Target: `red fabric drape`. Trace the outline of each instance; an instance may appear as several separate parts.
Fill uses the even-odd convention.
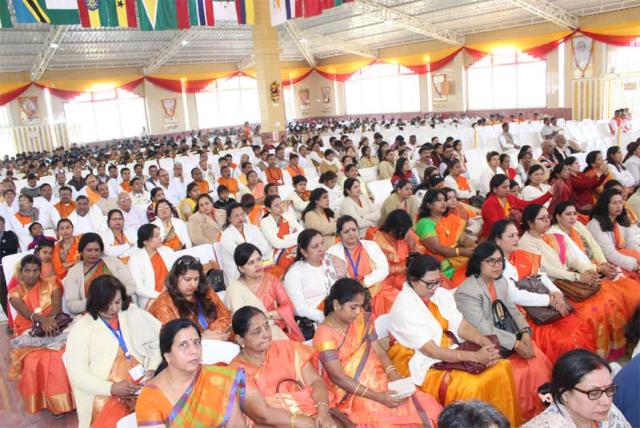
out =
[[[430,71],[432,72],[437,70],[448,64],[450,62],[461,52],[463,48],[461,47],[452,53],[440,59],[435,61],[428,64],[414,65],[406,65],[405,67],[410,69],[417,74],[424,74]]]
[[[282,87],[286,86],[299,83],[301,81],[307,78],[314,70],[312,67],[310,70],[299,76],[291,79],[285,80],[282,81]]]
[[[569,39],[575,34],[577,30],[574,30],[573,32],[559,39],[537,46],[524,50],[523,52],[535,57],[542,59],[562,43]]]
[[[619,46],[640,46],[640,35],[609,35],[587,32],[589,31],[577,30],[581,33],[595,40],[603,43],[608,44]]]
[[[28,83],[24,85],[11,91],[1,94],[0,95],[0,106],[1,106],[8,103],[16,98],[22,94],[30,87],[31,83]]]
[[[177,80],[153,77],[148,76],[144,78],[153,84],[169,91],[181,93],[183,85],[181,80]],[[212,83],[216,79],[206,79],[204,80],[190,80],[184,82],[185,92],[192,93],[199,92],[203,90]]]
[[[80,91],[60,89],[46,86],[40,83],[34,82],[34,86],[35,85],[43,89],[48,88],[51,95],[67,100],[69,100],[81,95],[88,91]],[[143,82],[144,78],[142,77],[113,88],[116,89],[121,89],[129,91],[133,90],[136,87]]]

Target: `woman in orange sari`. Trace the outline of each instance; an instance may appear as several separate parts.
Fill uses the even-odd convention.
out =
[[[281,279],[288,268],[295,260],[295,251],[297,247],[297,236],[303,229],[294,216],[290,215],[284,208],[283,202],[278,195],[268,195],[265,200],[265,206],[268,212],[262,219],[260,223],[260,230],[267,241],[273,249],[273,259],[275,264],[270,270],[271,274]]]
[[[241,428],[245,426],[240,408],[244,404],[245,378],[243,371],[211,365],[201,365],[202,354],[201,333],[194,321],[186,319],[177,319],[169,322],[160,330],[160,352],[162,356],[162,362],[155,372],[154,378],[147,382],[141,391],[136,403],[136,418],[138,426],[161,428],[167,427],[174,428],[217,427]]]
[[[247,173],[247,182],[246,187],[249,191],[248,193],[254,197],[257,204],[262,204],[263,200],[264,202],[265,194],[264,190],[265,186],[264,183],[260,180],[258,175],[256,171],[252,170]]]
[[[425,250],[415,233],[411,230],[413,223],[408,213],[402,209],[398,209],[391,212],[380,229],[373,231],[371,240],[378,245],[386,257],[389,265],[389,275],[382,281],[380,289],[371,302],[372,312],[378,315],[387,314],[406,280],[406,266],[409,254],[415,252],[424,254]]]
[[[19,380],[18,388],[23,398],[25,410],[30,413],[35,413],[47,408],[55,415],[73,411],[75,407],[74,401],[62,358],[65,349],[49,349],[45,347],[27,347],[13,348],[11,352],[11,364],[9,375],[10,380]],[[56,278],[41,279],[41,261],[36,255],[27,255],[21,261],[17,271],[19,276],[18,285],[8,293],[9,302],[18,311],[13,324],[16,337],[26,333],[32,326],[33,322],[40,322],[47,335],[55,335],[59,333],[55,319],[56,315],[61,312],[61,303],[62,291]]]
[[[313,343],[315,349],[319,352],[325,379],[332,388],[334,405],[350,417],[353,423],[360,427],[408,427],[435,426],[442,407],[432,396],[417,390],[411,397],[399,398],[388,387],[388,382],[399,380],[401,376],[376,338],[372,315],[363,311],[366,298],[366,289],[354,279],[346,278],[337,281],[333,286],[325,304],[325,319],[316,332]]]
[[[232,324],[234,333],[241,348],[240,354],[231,361],[229,367],[235,369],[243,369],[246,374],[247,391],[243,411],[251,420],[247,421],[249,426],[273,426],[303,428],[334,428],[335,424],[329,415],[330,398],[325,383],[313,365],[314,353],[313,349],[301,343],[293,341],[273,341],[269,321],[263,312],[253,306],[245,306],[234,313]]]
[[[65,218],[58,221],[57,230],[59,241],[55,243],[52,260],[56,276],[61,282],[65,277],[69,269],[79,260],[78,245],[80,236],[73,236],[73,225],[71,221]]]
[[[150,306],[149,312],[163,324],[178,318],[186,318],[196,323],[206,339],[227,340],[230,334],[231,324],[231,313],[224,305],[218,296],[210,287],[205,276],[202,264],[196,258],[187,255],[179,258],[175,261],[167,278],[166,288]]]
[[[234,261],[240,273],[240,277],[232,282],[226,290],[225,297],[225,304],[233,312],[244,306],[253,306],[266,313],[270,321],[272,330],[272,337],[276,340],[284,340],[288,339],[303,342],[304,338],[294,318],[294,307],[282,283],[270,273],[265,271],[262,262],[262,255],[260,251],[255,245],[248,243],[242,243],[234,250]]]
[[[466,223],[460,217],[448,213],[446,194],[443,190],[433,189],[427,192],[423,199],[420,209],[419,216],[420,220],[416,223],[416,232],[422,243],[427,248],[427,253],[433,256],[441,262],[441,270],[444,276],[450,280],[452,289],[456,287],[466,279],[466,268],[469,258],[475,247],[475,243],[465,232]]]

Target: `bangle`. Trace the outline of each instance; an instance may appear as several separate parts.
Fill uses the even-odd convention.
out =
[[[291,413],[289,420],[289,424],[290,428],[295,428],[296,413]]]
[[[358,395],[358,391],[361,386],[362,385],[358,383],[356,386],[355,390],[353,394],[355,395],[353,396],[357,396]]]
[[[369,390],[369,388],[365,386],[364,389],[360,395],[361,397],[365,397],[366,394]]]
[[[516,351],[519,344],[520,344],[520,340],[517,340],[515,343],[514,348],[513,346],[513,351]]]
[[[397,371],[397,368],[396,370],[395,366],[392,365],[388,367],[385,370],[385,374],[388,375],[389,375],[391,371]]]
[[[457,247],[455,248],[456,256],[459,256],[459,248]]]
[[[316,403],[315,406],[317,408],[322,405],[327,407],[328,410],[329,408],[329,407],[328,403],[323,401],[320,401]]]

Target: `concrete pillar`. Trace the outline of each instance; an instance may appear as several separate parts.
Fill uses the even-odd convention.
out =
[[[261,124],[263,133],[271,134],[275,132],[284,132],[286,125],[283,89],[281,84],[280,67],[280,53],[277,28],[271,26],[269,2],[264,0],[255,1],[255,24],[253,30],[253,35],[256,77],[260,111]],[[280,86],[280,100],[275,103],[271,100],[271,84],[276,81]]]

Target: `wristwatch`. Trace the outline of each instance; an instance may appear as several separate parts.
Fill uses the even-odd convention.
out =
[[[42,309],[40,307],[36,307],[30,317],[30,320],[33,321],[33,317],[41,313],[42,311]]]

